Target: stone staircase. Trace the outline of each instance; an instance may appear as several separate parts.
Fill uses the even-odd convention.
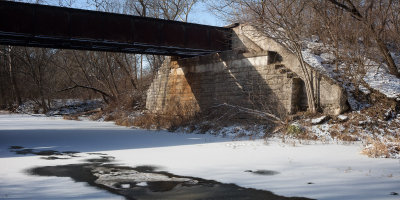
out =
[[[280,74],[286,74],[286,77],[291,79],[295,78],[299,78],[299,76],[295,73],[293,72],[288,68],[284,65],[282,64],[275,64],[274,69],[279,71]]]

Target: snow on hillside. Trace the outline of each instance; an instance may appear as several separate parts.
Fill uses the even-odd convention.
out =
[[[370,87],[380,92],[390,98],[396,99],[400,102],[400,79],[393,75],[389,74],[385,67],[380,67],[377,65],[372,65],[367,72],[364,78],[363,79]]]
[[[366,73],[363,79],[372,89],[376,90],[390,98],[396,99],[400,102],[400,79],[388,73],[387,65],[383,64],[379,65],[379,64],[368,59],[366,59],[365,62]],[[340,70],[342,70],[344,66],[339,66],[339,71],[334,73],[335,66],[333,66],[333,61],[335,60],[335,56],[331,53],[329,47],[324,46],[324,44],[316,42],[306,42],[306,48],[302,52],[303,57],[305,61],[311,66],[323,74],[327,75],[327,76],[336,80],[338,76],[344,72]],[[342,84],[344,88],[351,91],[354,87],[350,83],[344,82]],[[360,90],[367,93],[369,92],[367,88],[363,87],[362,84]],[[395,59],[398,63],[400,56],[395,57]],[[391,55],[397,55],[396,53]],[[344,80],[337,80],[342,81]]]
[[[151,131],[118,127],[109,122],[77,121],[63,120],[59,117],[51,117],[20,115],[0,115],[0,192],[0,198],[29,199],[119,199],[122,198],[80,182],[75,182],[69,177],[39,176],[30,175],[25,171],[33,167],[63,165],[85,162],[86,159],[102,155],[112,156],[117,164],[127,166],[157,166],[160,170],[183,176],[197,177],[227,183],[234,183],[242,187],[272,191],[279,195],[315,198],[323,200],[336,199],[372,199],[390,200],[397,199],[400,192],[400,164],[398,159],[372,159],[360,154],[362,147],[361,143],[353,143],[348,145],[315,143],[315,145],[284,143],[276,139],[243,141],[203,134],[170,133],[165,131]],[[43,150],[66,151],[80,151],[69,159],[48,159],[44,156],[28,154],[17,154],[9,149],[12,145],[14,149],[23,148],[36,152]],[[260,174],[250,173],[254,171],[276,172],[274,173]],[[140,182],[139,186],[144,187],[148,184]]]

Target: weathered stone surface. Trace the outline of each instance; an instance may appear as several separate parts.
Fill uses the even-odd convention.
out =
[[[166,114],[192,114],[199,111],[205,111],[213,106],[225,103],[261,110],[267,110],[275,114],[282,115],[307,110],[307,97],[302,70],[296,57],[286,49],[271,39],[254,34],[254,30],[246,26],[240,26],[234,29],[235,34],[232,45],[234,50],[205,56],[183,59],[167,60],[160,69],[149,89],[147,95],[146,108],[153,112],[160,112]],[[319,106],[325,113],[338,115],[347,109],[346,103],[347,99],[343,89],[331,80],[311,70],[315,92]],[[280,57],[273,62],[268,58],[269,52],[277,52]],[[255,45],[259,46],[254,50]]]
[[[279,63],[275,63],[276,68],[286,67],[302,80],[305,80],[303,71],[297,58],[294,54],[274,40],[263,35],[250,26],[245,25],[241,25],[233,29],[235,33],[232,43],[234,48],[244,50],[252,48],[252,44],[245,42],[250,40],[256,42],[259,48],[261,48],[263,52],[277,52],[281,56],[281,60]],[[317,97],[318,103],[324,113],[335,115],[342,113],[348,109],[347,102],[346,104],[347,99],[345,91],[333,80],[320,74],[319,72],[309,67],[313,78],[312,82],[315,89],[315,96]]]
[[[212,106],[225,103],[256,109],[270,110],[276,113],[283,114],[292,112],[293,108],[291,100],[294,87],[292,79],[281,73],[271,65],[267,64],[268,58],[264,56],[252,59],[248,59],[242,55],[237,57],[238,59],[227,62],[211,60],[207,63],[203,60],[201,65],[193,65],[194,61],[187,59],[183,62],[177,66],[177,62],[164,63],[163,68],[171,68],[171,70],[160,69],[147,94],[147,99],[146,106],[149,110],[153,111],[166,113],[184,105],[179,105],[183,103],[188,107],[193,107],[189,110],[199,111],[203,111]],[[230,63],[237,67],[241,66],[242,70],[232,73]],[[184,66],[182,63],[190,63],[190,66]],[[199,60],[199,58],[193,58],[193,60]]]

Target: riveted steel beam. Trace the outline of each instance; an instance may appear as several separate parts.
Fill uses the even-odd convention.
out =
[[[9,45],[53,48],[87,50],[121,52],[132,53],[183,56],[194,56],[217,52],[225,51],[231,49],[231,38],[232,30],[228,28],[210,26],[151,18],[103,12],[85,10],[43,5],[4,1],[0,1],[0,44]]]

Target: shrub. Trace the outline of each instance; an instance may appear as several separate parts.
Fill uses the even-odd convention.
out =
[[[360,152],[370,157],[379,158],[390,158],[395,156],[393,155],[398,155],[400,152],[400,141],[399,139],[395,139],[392,141],[380,141],[379,139],[375,138],[368,137],[367,140],[367,144],[365,148]]]
[[[371,144],[366,146],[365,149],[362,150],[362,153],[370,157],[377,158],[389,158],[390,156],[388,148],[385,144],[381,142],[376,141]]]
[[[302,135],[306,132],[305,131],[301,125],[296,123],[292,123],[294,124],[290,124],[287,128],[287,134],[294,136],[297,136]]]

